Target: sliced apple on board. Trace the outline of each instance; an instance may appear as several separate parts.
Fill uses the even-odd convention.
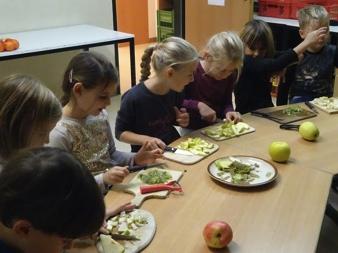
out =
[[[124,247],[119,243],[113,239],[109,235],[105,235],[101,234],[100,237],[100,239],[103,250],[104,253],[124,253],[125,251]]]

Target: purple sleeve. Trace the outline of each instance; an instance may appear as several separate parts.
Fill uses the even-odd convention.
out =
[[[198,110],[198,105],[199,101],[191,99],[184,99],[183,102],[183,107],[184,107],[191,110]]]

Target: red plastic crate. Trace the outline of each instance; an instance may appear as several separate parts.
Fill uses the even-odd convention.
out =
[[[333,20],[338,21],[338,4],[334,4],[330,5],[327,5],[325,6],[330,16],[330,19]]]
[[[328,0],[300,0],[296,1],[292,4],[290,12],[290,18],[293,19],[297,19],[297,14],[298,10],[302,9],[303,8],[308,5],[321,5],[325,7],[327,6]]]
[[[259,3],[259,15],[262,16],[266,16],[280,18],[290,18],[290,13],[292,4],[295,0],[260,0]]]

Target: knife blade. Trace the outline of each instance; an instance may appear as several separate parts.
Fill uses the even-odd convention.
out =
[[[164,151],[173,153],[183,155],[189,156],[193,156],[196,154],[194,154],[189,151],[185,150],[172,147],[168,146],[167,145],[164,149]]]
[[[141,165],[137,165],[128,167],[129,172],[135,172],[146,169],[158,166],[162,166],[166,164],[164,163],[150,163],[152,164]]]
[[[306,101],[305,104],[311,111],[317,114],[318,114],[318,112],[314,105],[313,105],[308,101]]]
[[[111,233],[109,234],[113,239],[120,240],[140,240],[140,239],[134,236],[130,235],[126,235]]]

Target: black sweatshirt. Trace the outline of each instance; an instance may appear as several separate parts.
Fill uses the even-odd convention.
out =
[[[258,109],[273,106],[271,95],[272,83],[271,85],[270,79],[273,74],[282,70],[289,65],[297,61],[299,56],[291,49],[280,53],[274,58],[263,58],[259,57],[245,56],[241,75],[239,80],[234,89],[236,108],[237,111],[243,114]]]

